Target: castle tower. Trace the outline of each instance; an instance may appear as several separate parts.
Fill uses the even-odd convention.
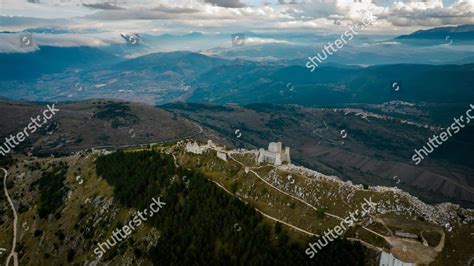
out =
[[[284,160],[282,161],[289,163],[287,164],[291,164],[290,152],[290,148],[289,147],[285,147],[284,158]]]
[[[270,142],[268,147],[268,151],[274,153],[281,153],[282,147],[282,143],[280,142]]]

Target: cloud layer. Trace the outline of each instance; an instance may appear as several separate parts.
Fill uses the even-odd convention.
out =
[[[386,33],[396,30],[408,32],[413,30],[434,26],[468,24],[474,24],[474,0],[459,0],[446,4],[439,0],[428,0],[418,1],[410,0],[391,2],[384,0],[385,6],[373,0],[293,0],[289,1],[279,0],[269,4],[257,4],[240,0],[180,0],[170,1],[132,0],[120,0],[113,3],[82,0],[45,0],[38,4],[13,0],[2,0],[2,7],[0,15],[9,16],[19,16],[51,19],[56,18],[64,18],[71,19],[75,22],[90,20],[104,21],[117,20],[150,20],[149,25],[157,25],[161,23],[168,27],[172,24],[177,26],[169,30],[200,31],[221,31],[239,28],[243,30],[294,30],[300,28],[304,30],[336,31],[339,23],[332,23],[336,20],[348,22],[359,19],[363,12],[369,11],[378,17],[378,24],[373,27],[373,32]],[[144,32],[151,28],[142,28]],[[163,21],[173,21],[173,23]]]
[[[30,28],[41,27],[62,27],[78,33],[91,32],[103,33],[101,36],[117,36],[120,32],[149,33],[159,34],[166,33],[177,33],[202,32],[210,34],[253,31],[261,33],[290,32],[316,32],[322,34],[340,33],[349,25],[361,20],[368,11],[377,18],[376,23],[367,29],[367,33],[394,35],[412,32],[416,30],[448,25],[474,24],[474,0],[451,0],[444,2],[440,0],[406,1],[380,0],[276,0],[270,2],[260,3],[248,0],[165,0],[161,1],[143,0],[120,0],[107,2],[94,0],[42,0],[39,4],[25,1],[11,0],[1,0],[0,19],[0,31],[19,31]],[[96,43],[101,43],[93,37]]]

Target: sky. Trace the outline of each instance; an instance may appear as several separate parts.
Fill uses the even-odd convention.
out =
[[[465,24],[474,24],[474,0],[396,0],[268,0],[264,1],[252,0],[27,0],[0,0],[0,31],[19,32],[30,28],[45,27],[49,28],[53,27],[65,29],[77,35],[67,37],[69,42],[82,42],[100,45],[108,42],[110,38],[117,38],[121,32],[144,34],[184,34],[192,32],[200,32],[206,34],[225,34],[235,32],[280,33],[314,32],[320,34],[334,34],[345,31],[348,26],[370,14],[376,17],[375,24],[367,28],[365,34],[396,35],[409,33],[420,29]],[[76,33],[81,33],[80,39]]]
[[[0,0],[0,16],[18,16],[47,19],[70,19],[69,23],[49,21],[43,23],[74,27],[87,27],[101,22],[117,28],[134,28],[138,31],[185,31],[218,32],[235,29],[265,31],[280,30],[311,30],[334,31],[338,30],[334,20],[350,21],[362,18],[364,10],[373,13],[378,19],[378,24],[371,28],[373,32],[385,34],[393,32],[409,32],[417,29],[447,25],[474,24],[474,0],[424,0],[420,1],[408,0],[403,1],[383,0],[273,0],[262,1],[256,0],[111,0],[28,0]],[[0,22],[0,27],[5,30],[22,28],[18,24],[8,25],[11,21],[2,22],[3,18]],[[30,3],[37,1],[41,3]]]

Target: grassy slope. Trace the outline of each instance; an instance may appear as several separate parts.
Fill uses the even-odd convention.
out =
[[[112,205],[108,210],[100,214],[100,207],[113,200],[113,191],[106,181],[95,176],[95,154],[86,154],[81,157],[46,158],[38,160],[44,170],[51,161],[67,161],[70,167],[67,176],[66,186],[71,189],[61,212],[61,218],[44,220],[38,218],[35,203],[38,195],[35,190],[29,191],[30,184],[40,177],[40,171],[31,171],[26,168],[32,163],[20,163],[10,169],[10,179],[25,173],[24,177],[16,180],[10,192],[16,200],[29,207],[28,211],[20,214],[19,223],[19,245],[18,250],[21,264],[33,263],[40,265],[67,263],[67,257],[71,249],[75,250],[73,261],[93,261],[95,257],[91,250],[96,246],[92,240],[84,238],[87,230],[93,228],[96,239],[106,240],[119,223],[124,224],[132,217],[132,209]],[[241,166],[233,162],[224,162],[216,158],[212,152],[201,156],[190,155],[180,151],[177,160],[186,167],[196,168],[229,190],[235,189],[239,196],[265,213],[312,232],[319,233],[339,223],[332,217],[319,218],[315,211],[307,206],[278,192],[259,180],[254,175],[245,173]],[[415,233],[443,230],[447,234],[445,247],[435,260],[434,265],[443,265],[465,262],[471,256],[468,243],[472,242],[473,225],[456,224],[454,231],[450,233],[432,224],[414,220],[414,217],[385,214],[377,217],[383,218],[385,225],[376,222],[368,227],[388,236],[388,227],[392,230],[400,229]],[[320,205],[328,208],[328,212],[343,216],[349,211],[358,208],[363,198],[372,196],[374,200],[393,200],[394,195],[361,190],[354,195],[349,206],[338,197],[327,197],[327,193],[340,191],[335,182],[309,182],[308,177],[292,174],[298,184],[306,184],[309,190],[323,197],[318,201],[313,196],[305,199],[315,206]],[[111,258],[111,265],[121,265],[126,262],[147,265],[152,263],[144,258],[136,258],[135,247],[145,253],[157,239],[160,233],[145,224],[129,240],[107,255]],[[347,231],[346,237],[356,237],[380,247],[388,248],[388,244],[383,240],[363,230],[358,226]],[[3,217],[5,221],[0,230],[0,246],[8,247],[11,240],[11,214],[7,210]],[[308,241],[308,236],[292,230],[288,230],[290,238],[301,243]],[[256,170],[264,178],[272,171],[272,167],[264,167]],[[81,186],[74,178],[78,173],[85,179]],[[279,171],[273,172],[283,180],[289,174]],[[65,240],[59,240],[58,231],[64,232]],[[35,230],[44,231],[41,236],[34,237]],[[30,230],[26,231],[22,226],[25,221]],[[101,203],[96,206],[93,201],[99,199]],[[271,220],[265,219],[266,224],[274,224]],[[113,257],[116,253],[122,255]]]

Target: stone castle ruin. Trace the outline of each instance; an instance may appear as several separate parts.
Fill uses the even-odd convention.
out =
[[[290,153],[290,149],[291,148],[287,147],[283,150],[282,143],[280,142],[271,142],[270,144],[269,142],[268,150],[266,150],[262,148],[259,149],[257,159],[257,163],[269,163],[275,165],[281,165],[285,163],[291,164]]]

